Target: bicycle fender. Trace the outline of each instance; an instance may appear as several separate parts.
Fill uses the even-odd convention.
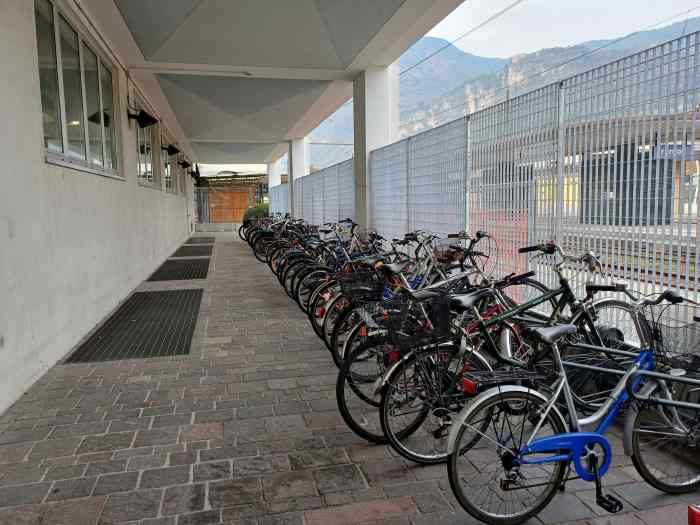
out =
[[[472,415],[475,406],[482,402],[504,393],[516,392],[529,393],[539,398],[547,404],[550,398],[539,392],[523,386],[517,385],[505,385],[503,386],[496,386],[485,391],[479,394],[474,398],[462,409],[458,415],[453,418],[448,441],[448,446],[447,450],[451,453],[453,452],[456,444],[457,436],[460,430],[464,425],[466,420]],[[552,406],[551,410],[555,412],[564,424],[566,429],[568,429],[568,420],[564,418],[559,410],[556,406]]]
[[[634,421],[638,412],[638,405],[633,401],[630,405],[625,416],[623,439],[623,448],[626,456],[632,456],[633,447],[632,446]],[[644,397],[651,395],[658,386],[658,382],[652,381],[643,386],[638,395]]]
[[[401,365],[406,361],[413,355],[415,354],[415,350],[409,352],[403,356],[388,368],[382,376],[376,380],[373,386],[373,393],[376,397],[381,393],[394,373],[398,368]]]

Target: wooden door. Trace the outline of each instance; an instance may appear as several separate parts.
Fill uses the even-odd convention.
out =
[[[219,222],[241,222],[244,214],[249,205],[249,191],[223,191],[210,189],[209,194],[209,198],[210,222],[214,223]]]

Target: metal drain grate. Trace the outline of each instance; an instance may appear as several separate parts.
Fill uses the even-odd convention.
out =
[[[190,257],[207,256],[211,256],[212,252],[213,246],[210,245],[206,246],[189,246],[185,245],[180,247],[171,257]]]
[[[67,363],[106,361],[188,354],[200,306],[203,289],[189,289],[152,292],[139,292],[134,294],[118,308],[116,312],[99,327],[68,359]]]
[[[185,242],[186,245],[199,244],[214,244],[215,240],[215,237],[192,237]]]
[[[147,281],[162,281],[181,280],[206,279],[208,272],[210,258],[195,258],[193,259],[172,259],[168,260],[160,266]]]

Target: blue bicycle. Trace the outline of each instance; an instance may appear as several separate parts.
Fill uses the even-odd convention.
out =
[[[697,370],[700,319],[694,307],[682,309],[683,305],[669,304],[664,308],[684,331],[680,336],[661,337],[669,326],[658,316],[644,315],[644,324],[652,344],[637,352],[599,347],[589,347],[628,364],[625,368],[607,368],[562,360],[557,343],[578,330],[572,325],[532,328],[532,334],[540,343],[540,352],[549,365],[539,369],[475,372],[467,379],[479,394],[453,421],[449,443],[451,453],[448,463],[449,480],[456,498],[469,514],[485,523],[506,525],[522,523],[542,511],[569,479],[578,478],[595,483],[597,504],[610,513],[619,512],[624,505],[615,496],[604,493],[601,481],[611,465],[612,445],[605,435],[625,407],[624,425],[620,427],[625,454],[630,455],[639,474],[655,488],[670,493],[690,492],[700,486],[700,459],[696,453],[700,444],[700,405],[697,394],[700,387],[700,376]],[[617,374],[619,380],[607,400],[590,416],[579,418],[565,372],[568,367],[584,368],[596,373]],[[665,292],[654,299],[644,299],[638,304],[644,308],[659,304],[666,299],[678,304],[682,299],[672,292]],[[683,345],[686,353],[668,352],[674,341]]]

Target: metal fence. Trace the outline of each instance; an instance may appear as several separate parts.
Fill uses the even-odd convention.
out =
[[[593,249],[601,258],[609,275],[633,281],[638,289],[649,292],[668,286],[684,289],[697,299],[699,175],[700,169],[698,118],[700,114],[700,34],[694,33],[505,101],[445,125],[371,152],[370,198],[372,226],[388,237],[418,228],[444,233],[468,227],[469,231],[486,230],[498,240],[500,273],[530,268],[534,263],[516,252],[518,247],[554,238],[574,255]]]
[[[269,208],[271,213],[285,214],[289,212],[289,188],[288,184],[281,184],[270,188],[269,187],[270,204]]]
[[[353,160],[351,159],[294,180],[295,215],[313,224],[321,224],[338,220],[346,217],[355,218],[354,170]]]

